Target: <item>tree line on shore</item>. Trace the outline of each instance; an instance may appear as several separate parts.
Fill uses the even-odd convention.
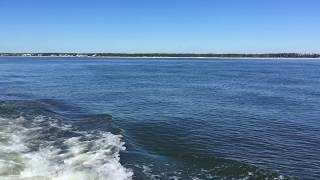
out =
[[[276,53],[254,54],[213,54],[209,53],[205,54],[187,53],[0,53],[0,56],[55,56],[61,56],[82,57],[174,57],[172,58],[177,57],[177,58],[182,57],[192,57],[196,58],[198,57],[217,58],[221,57],[221,58],[225,57],[230,58],[320,58],[320,54],[312,54],[290,53]]]

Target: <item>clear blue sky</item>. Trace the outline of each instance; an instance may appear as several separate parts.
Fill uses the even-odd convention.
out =
[[[0,0],[0,52],[129,52],[165,52],[220,53],[253,53],[276,52],[315,52],[320,53],[320,0]]]

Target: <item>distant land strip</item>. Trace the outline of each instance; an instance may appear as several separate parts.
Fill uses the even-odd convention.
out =
[[[161,58],[167,58],[165,57],[172,58],[320,58],[320,54],[316,54],[288,53],[277,53],[255,54],[210,54],[212,53],[206,54],[184,53],[0,53],[0,56],[7,56],[38,57],[124,57],[122,58],[129,57],[133,57],[140,58],[138,57]]]

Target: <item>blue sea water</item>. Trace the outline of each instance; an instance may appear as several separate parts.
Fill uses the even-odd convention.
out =
[[[87,58],[1,57],[0,62],[0,179],[120,179],[320,179],[320,60],[271,59],[138,59]]]

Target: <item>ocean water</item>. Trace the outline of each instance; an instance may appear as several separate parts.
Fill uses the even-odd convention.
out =
[[[320,179],[320,60],[226,59],[147,59],[43,58],[1,57],[0,62],[0,180],[73,180],[174,179]]]

